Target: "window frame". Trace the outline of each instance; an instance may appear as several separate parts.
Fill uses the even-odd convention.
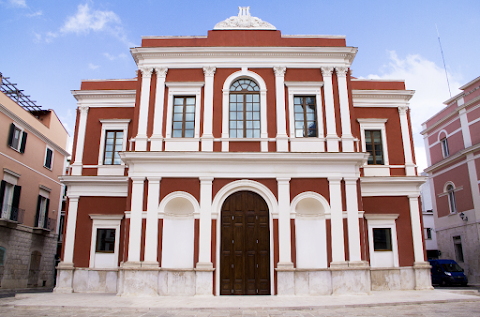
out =
[[[120,164],[104,164],[105,147],[106,139],[106,132],[115,130],[116,131],[123,131],[122,151],[126,151],[127,139],[128,130],[128,126],[131,120],[132,119],[101,119],[100,122],[102,125],[101,131],[99,152],[98,159],[98,165],[104,167],[112,167],[125,166],[125,164],[122,160]]]
[[[54,149],[47,145],[45,150],[44,163],[44,167],[50,170],[53,170],[54,154]],[[51,151],[50,162],[49,161],[50,165],[51,166],[47,166],[48,151],[50,150]]]
[[[376,254],[386,254],[387,252],[391,252],[393,257],[393,267],[399,267],[399,260],[397,235],[396,224],[396,220],[399,216],[399,214],[364,214],[364,216],[367,221],[370,264],[371,267],[381,267],[377,261]],[[384,229],[389,227],[391,234],[391,241],[392,251],[375,251],[374,248],[373,233],[373,229]]]
[[[50,202],[49,196],[51,191],[52,190],[42,185],[40,185],[38,197],[36,217],[35,218],[34,228],[38,228],[49,229],[48,226],[48,218],[49,214]]]
[[[166,134],[164,138],[173,140],[190,139],[188,140],[197,139],[200,137],[200,127],[201,107],[202,101],[201,97],[202,91],[202,87],[204,86],[204,82],[166,82],[165,85],[168,89],[167,115],[166,122]],[[173,109],[174,97],[188,97],[192,96],[195,97],[195,110],[194,133],[194,138],[186,138],[172,137],[173,131]]]
[[[446,135],[445,136],[445,137],[439,140],[441,148],[442,152],[443,159],[444,158],[446,158],[450,156],[449,152],[448,139]]]
[[[447,182],[444,186],[444,193],[445,193],[447,197],[450,214],[456,214],[458,211],[456,200],[455,192],[460,190],[456,188],[454,183],[452,182]],[[451,190],[449,190],[449,187],[451,187]]]
[[[370,167],[375,166],[384,167],[389,166],[388,148],[387,144],[386,129],[386,122],[389,120],[385,118],[358,118],[357,120],[360,125],[360,131],[362,147],[362,151],[366,152],[366,143],[365,130],[380,130],[381,132],[382,143],[383,157],[383,164],[368,164],[368,160],[364,166]]]
[[[21,175],[14,172],[5,168],[4,169],[4,175],[2,181],[1,180],[3,189],[0,191],[0,195],[2,195],[1,199],[0,208],[0,219],[12,220],[12,212],[13,208],[19,209],[19,197],[21,193],[21,186],[18,186],[18,181]],[[6,203],[9,206],[8,215],[4,215],[4,207]],[[12,189],[9,192],[8,197],[6,197],[7,186]],[[18,210],[17,213],[17,219],[12,221],[18,221]],[[17,206],[13,205],[18,202]],[[15,196],[18,195],[18,197]]]
[[[11,123],[10,131],[9,133],[7,142],[9,147],[14,150],[18,152],[23,154],[25,151],[27,135],[27,132],[20,126],[14,122]],[[13,143],[15,132],[15,130],[18,130],[19,132],[18,142],[16,147],[12,145],[14,144]]]
[[[249,140],[254,139],[260,139],[261,137],[262,117],[261,113],[260,86],[256,81],[250,78],[246,77],[240,77],[231,83],[229,90],[229,120],[228,124],[229,128],[228,133],[230,139],[245,139]],[[242,137],[238,137],[237,133],[239,128],[235,128],[236,134],[235,138],[232,135],[232,131],[231,124],[232,120],[231,115],[231,95],[242,95],[243,110],[243,118],[241,119],[242,125]],[[259,107],[258,112],[259,118],[255,120],[253,118],[253,113],[258,111],[252,111],[252,120],[247,120],[246,94],[258,95],[258,103]],[[247,91],[232,91],[231,89],[234,84],[241,80],[248,80],[254,83],[259,90]],[[259,135],[256,137],[252,135],[252,137],[247,137],[247,121],[251,121],[252,123],[257,122],[259,123],[259,128],[252,127],[252,131],[258,130]],[[239,122],[240,120],[235,119],[234,122]],[[235,103],[239,103],[236,100]],[[236,110],[235,113],[239,113]],[[252,99],[252,103],[254,102]]]
[[[188,96],[174,95],[173,98],[173,107],[172,112],[173,110],[172,125],[172,139],[178,139],[193,138],[195,135],[195,130],[196,108],[196,97],[194,96]],[[188,98],[192,98],[195,100],[194,105],[195,108],[193,114],[194,112],[194,117],[193,124],[194,122],[193,136],[191,137],[187,137],[185,136],[186,128],[186,123],[191,121],[187,121],[186,118],[187,112],[186,112],[188,104],[187,103],[187,99],[190,99]],[[179,106],[175,104],[175,99],[183,99],[183,104],[181,105],[183,109],[181,115],[182,115],[182,119],[181,121],[175,120],[175,106]],[[175,132],[174,126],[176,122],[181,122],[182,124],[181,136],[174,136],[174,132]],[[187,129],[190,130],[192,129]]]
[[[92,221],[92,232],[90,244],[91,246],[90,251],[89,268],[118,268],[118,262],[120,239],[120,233],[121,221],[124,216],[123,214],[119,215],[89,214],[90,218]],[[99,252],[96,251],[97,233],[97,229],[115,229],[115,240],[114,251],[113,253]],[[97,253],[109,255],[112,255],[114,259],[116,265],[113,267],[101,267],[96,264],[96,255]]]

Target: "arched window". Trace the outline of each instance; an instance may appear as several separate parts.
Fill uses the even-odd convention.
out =
[[[230,115],[229,123],[230,138],[260,138],[260,131],[261,127],[260,120],[260,88],[253,80],[245,78],[241,78],[232,83],[230,87]]]
[[[447,193],[448,197],[449,206],[450,210],[450,213],[456,213],[457,211],[455,195],[455,188],[452,184],[448,184],[446,188]]]

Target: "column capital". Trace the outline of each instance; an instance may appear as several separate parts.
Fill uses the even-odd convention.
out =
[[[416,194],[412,195],[408,195],[408,198],[411,199],[417,199],[418,201],[419,195],[414,195]]]
[[[329,177],[327,178],[329,182],[329,183],[334,184],[334,183],[338,183],[339,184],[342,179],[342,177]]]
[[[207,182],[212,183],[214,178],[214,177],[199,177],[200,182],[203,183],[205,182],[206,184]]]
[[[291,179],[292,178],[286,177],[282,177],[280,178],[276,178],[277,182],[280,183],[286,182],[289,183]]]
[[[203,71],[206,77],[209,76],[209,77],[213,77],[216,71],[216,67],[214,66],[204,66],[203,69]]]
[[[89,106],[85,105],[79,105],[78,108],[80,110],[81,114],[87,114],[89,110]]]
[[[398,111],[400,115],[406,115],[407,112],[409,108],[408,106],[398,106]]]
[[[145,78],[151,78],[153,70],[153,68],[151,67],[139,67],[139,69],[142,73],[142,77]]]
[[[168,68],[166,67],[155,67],[154,69],[157,75],[157,79],[160,78],[165,78],[167,74],[168,70]]]
[[[284,76],[286,71],[286,67],[284,66],[274,66],[273,69],[274,72],[276,77],[282,77]]]
[[[356,184],[359,178],[357,177],[345,177],[343,178],[346,184],[350,183],[354,183]]]
[[[334,68],[330,66],[323,66],[325,67],[321,67],[321,71],[323,76],[331,77],[332,75],[333,70]]]
[[[336,73],[338,77],[346,77],[346,75],[348,71],[348,67],[335,67]]]
[[[130,177],[130,178],[133,182],[134,183],[143,183],[146,178],[141,176],[133,176],[135,177]]]
[[[157,176],[153,176],[151,177],[147,177],[147,180],[150,182],[160,182],[162,178],[163,177]],[[133,178],[132,179],[133,181]]]
[[[67,196],[69,200],[69,201],[73,202],[71,201],[78,201],[80,197],[81,196]]]

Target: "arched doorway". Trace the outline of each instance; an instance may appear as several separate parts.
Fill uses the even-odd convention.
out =
[[[249,191],[239,191],[229,196],[223,204],[221,211],[221,238],[220,261],[220,295],[270,295],[270,248],[269,215],[267,204],[260,195]]]

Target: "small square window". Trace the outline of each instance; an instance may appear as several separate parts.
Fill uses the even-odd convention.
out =
[[[391,230],[390,228],[373,228],[374,250],[375,251],[392,251]]]
[[[115,241],[115,229],[97,229],[97,231],[96,252],[107,253],[114,253]]]

